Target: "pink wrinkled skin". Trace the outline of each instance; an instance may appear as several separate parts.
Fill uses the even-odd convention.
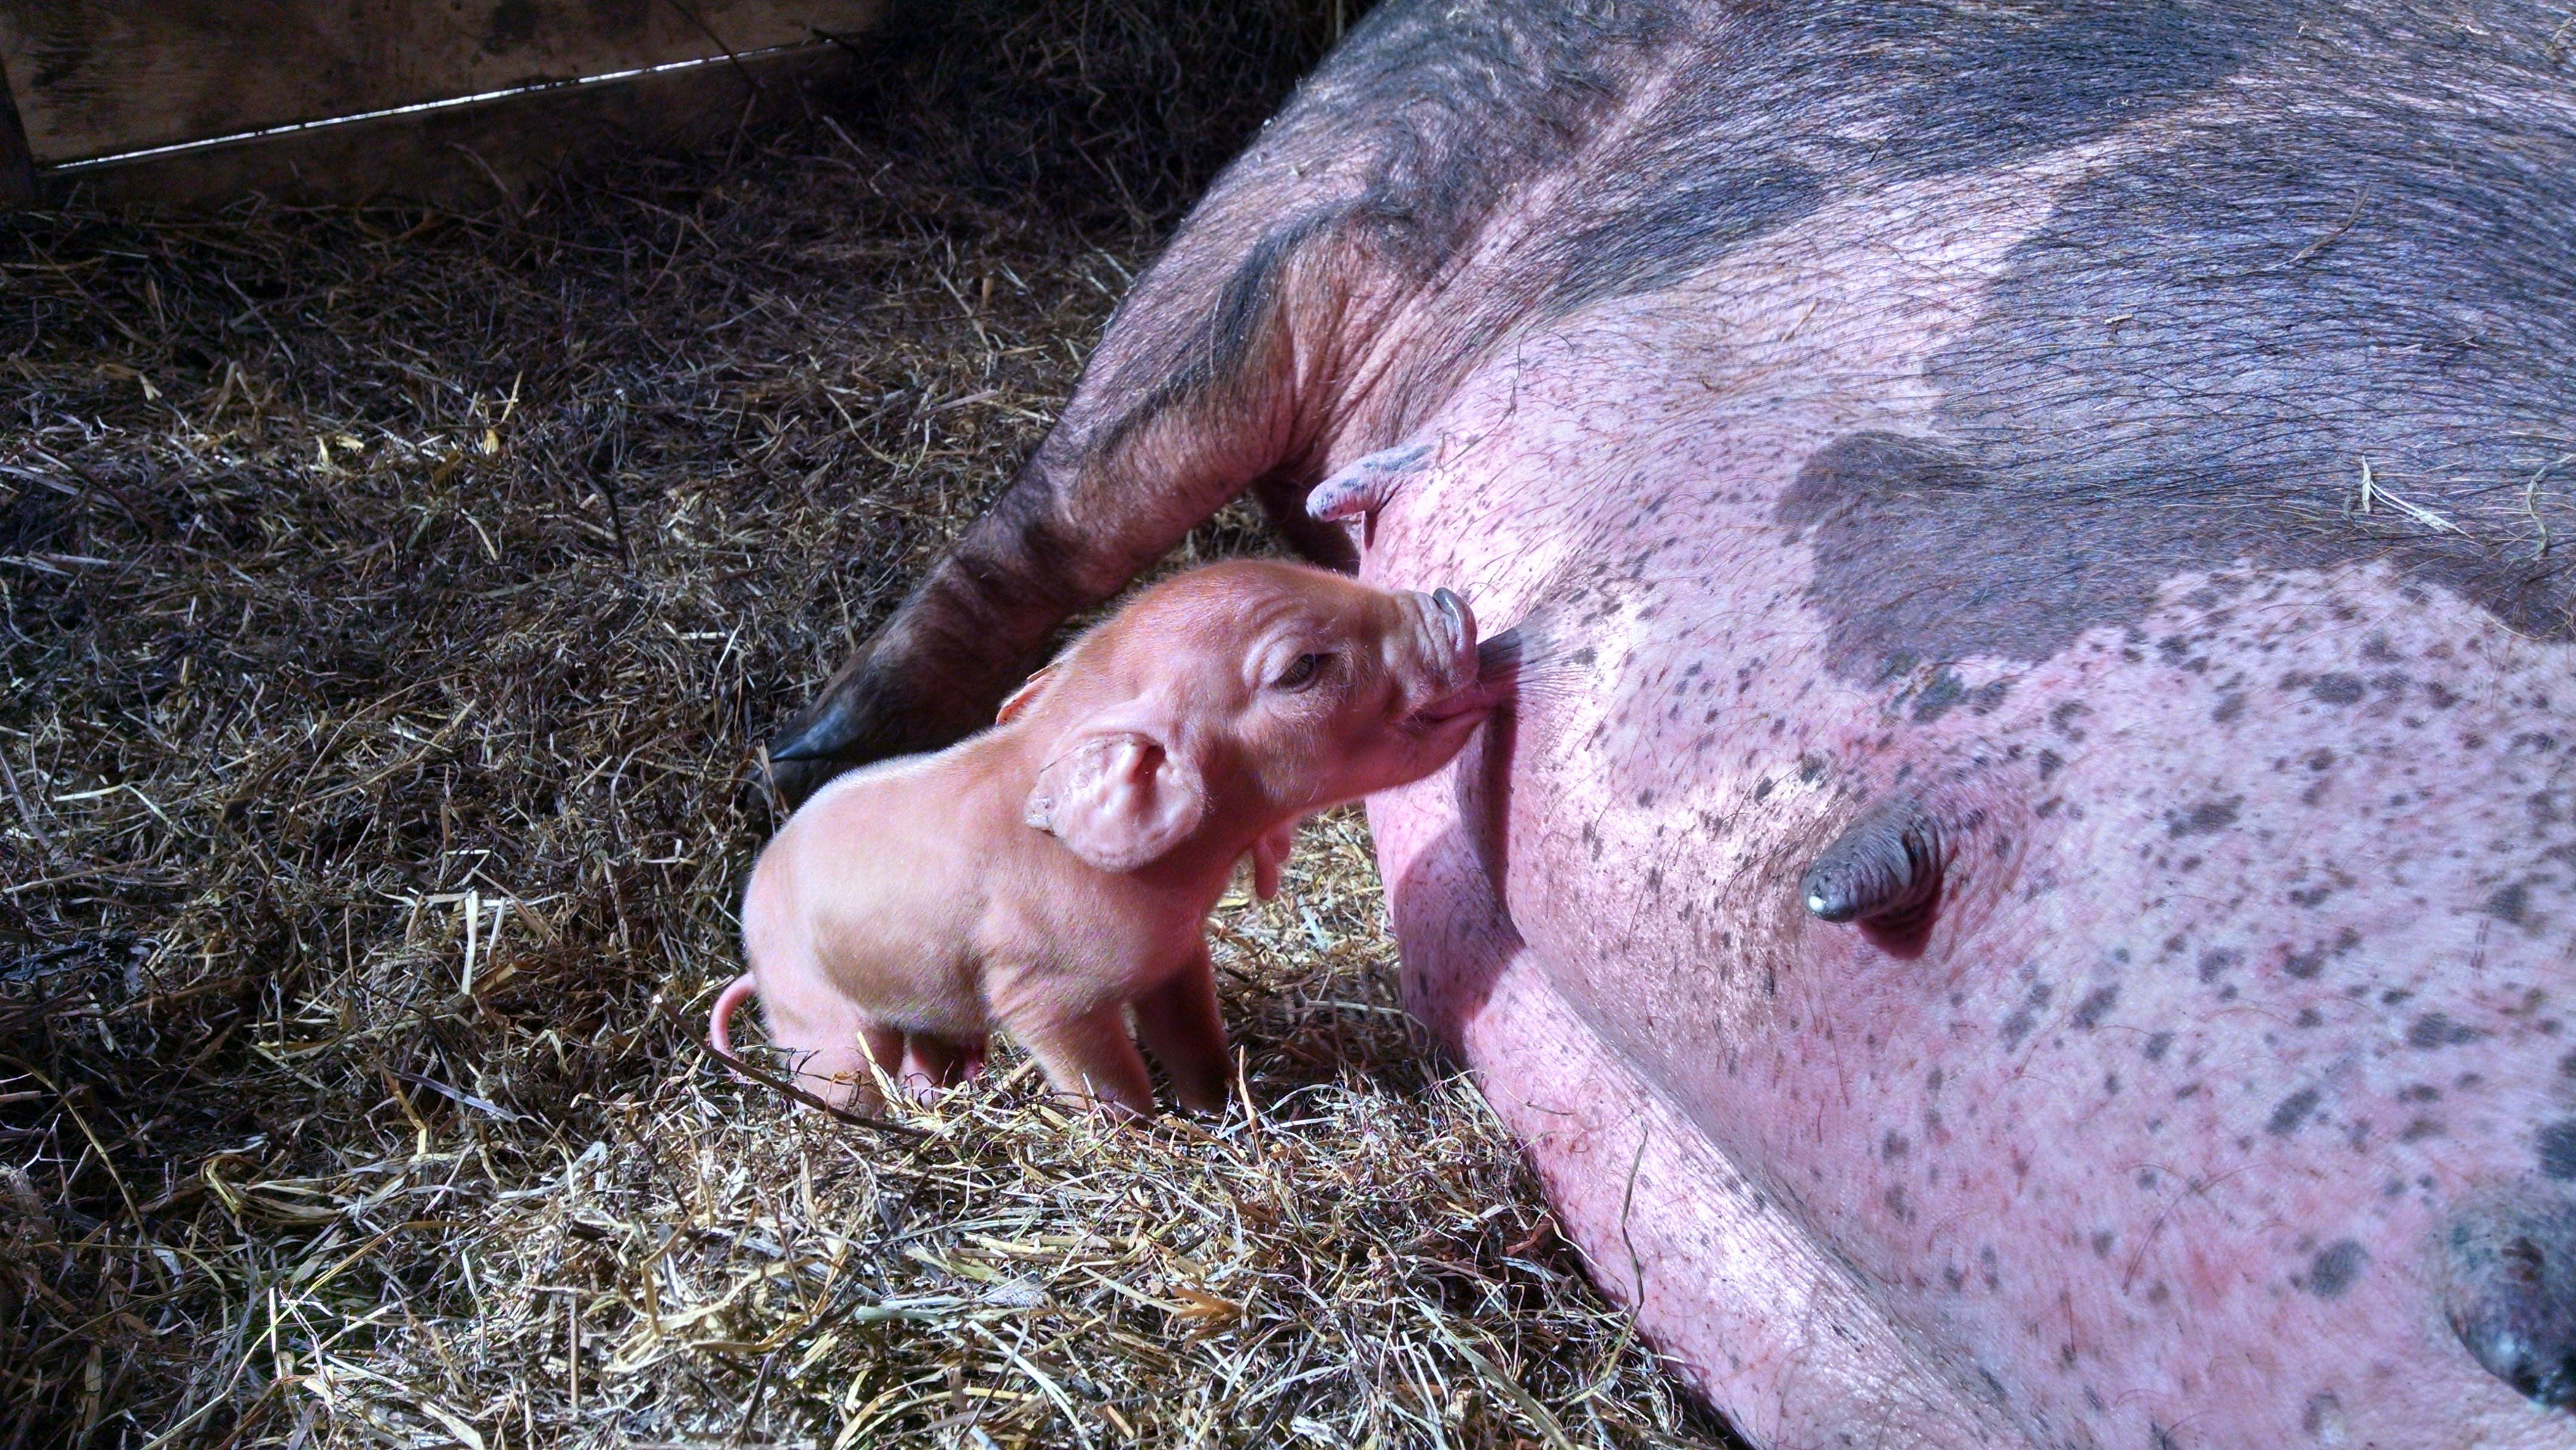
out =
[[[1203,927],[1239,859],[1252,856],[1257,890],[1272,895],[1297,820],[1339,802],[1417,779],[1447,762],[1492,707],[1493,691],[1479,682],[1475,620],[1453,594],[1385,591],[1302,565],[1240,561],[1203,568],[1149,590],[1005,701],[995,727],[937,754],[895,760],[838,778],[797,811],[757,861],[742,911],[749,972],[718,997],[710,1040],[730,1054],[729,1012],[756,992],[773,1042],[796,1056],[799,1084],[835,1103],[874,1100],[873,1066],[918,1091],[947,1085],[980,1066],[989,1033],[1005,1029],[1028,1048],[1057,1092],[1124,1114],[1151,1114],[1154,1099],[1126,1014],[1192,1110],[1221,1108],[1229,1070]]]
[[[1916,709],[1930,668],[1871,683],[1836,678],[1780,497],[1836,419],[1709,415],[1708,391],[1745,388],[1725,360],[1829,380],[1865,335],[1875,376],[1938,344],[1941,312],[1876,317],[1829,292],[1744,291],[1628,302],[1502,358],[1410,436],[1435,454],[1373,517],[1365,579],[1474,578],[1488,619],[1581,619],[1575,658],[1524,664],[1521,700],[1445,774],[1370,803],[1415,1011],[1456,1046],[1533,1155],[1571,1236],[1691,1381],[1756,1445],[2568,1446],[2576,1431],[2471,1358],[2445,1314],[2461,1293],[2446,1267],[2462,1207],[2532,1191],[2535,1130],[2567,1112],[2568,852],[2556,720],[2576,693],[2576,650],[2519,638],[2473,604],[2374,564],[2178,574],[2136,625],[2096,628],[2047,661],[1957,660],[1954,709]],[[1799,909],[1798,872],[1872,799],[1900,789],[1980,828],[1954,863],[1921,951],[1902,955]],[[1812,310],[1796,348],[1736,349]]]

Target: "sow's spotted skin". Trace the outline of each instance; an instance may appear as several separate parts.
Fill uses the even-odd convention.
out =
[[[790,784],[972,725],[1065,613],[1103,597],[1227,498],[1251,489],[1308,550],[1391,586],[1472,580],[1481,617],[1524,624],[1523,696],[1449,772],[1372,804],[1414,1008],[1457,1046],[1527,1146],[1600,1280],[1745,1435],[1760,1445],[2576,1447],[2576,640],[2567,567],[2576,541],[2576,31],[2553,5],[1700,5],[1394,0],[1373,13],[1234,166],[1123,307],[1056,430],[961,548],[781,741]]]

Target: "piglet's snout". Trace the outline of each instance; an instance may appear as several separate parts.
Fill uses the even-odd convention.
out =
[[[1425,663],[1437,667],[1444,690],[1455,690],[1474,684],[1478,677],[1476,619],[1464,599],[1445,586],[1426,594],[1408,594],[1423,632]]]

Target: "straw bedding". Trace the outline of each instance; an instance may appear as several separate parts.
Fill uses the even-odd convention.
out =
[[[1128,3],[963,7],[868,43],[858,79],[807,117],[697,157],[632,157],[475,216],[247,203],[215,216],[108,217],[78,208],[0,222],[0,1101],[0,1450],[37,1445],[1659,1445],[1721,1442],[1584,1278],[1493,1114],[1402,1017],[1363,821],[1346,811],[1309,830],[1279,904],[1228,902],[1214,928],[1228,1024],[1244,1052],[1239,1100],[1224,1120],[1113,1130],[1050,1106],[1020,1057],[886,1134],[831,1120],[714,1072],[696,1042],[711,991],[737,970],[736,891],[772,819],[750,781],[758,741],[883,614],[1039,438],[1115,299],[1179,210],[1341,23],[1328,6]],[[1202,528],[1178,561],[1267,547],[1246,516]]]

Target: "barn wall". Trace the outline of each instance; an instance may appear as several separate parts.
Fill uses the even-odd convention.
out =
[[[197,200],[280,186],[322,198],[387,191],[440,192],[510,182],[609,136],[668,140],[708,124],[701,111],[760,104],[830,63],[835,43],[872,25],[881,0],[0,0],[0,54],[35,186],[47,191],[78,183],[112,195]],[[680,70],[597,84],[582,81],[675,64]],[[437,109],[333,124],[345,118],[426,105]],[[0,117],[0,173],[7,170],[12,142]],[[135,153],[196,143],[201,149],[138,158]]]

